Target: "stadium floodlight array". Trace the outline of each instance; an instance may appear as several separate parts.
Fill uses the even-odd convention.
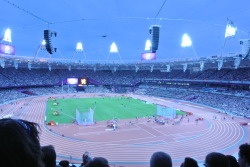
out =
[[[47,45],[46,44],[46,41],[44,39],[41,44],[43,46]]]
[[[11,33],[11,31],[8,27],[5,31],[3,38],[0,41],[0,54],[9,55],[15,55],[15,48],[16,47],[12,46]]]
[[[182,41],[181,46],[184,47],[188,47],[192,46],[192,41],[188,34],[185,33],[182,38]]]
[[[229,37],[234,36],[236,35],[237,27],[235,27],[232,21],[229,21],[226,27],[225,38]]]
[[[151,50],[152,45],[150,40],[148,40],[150,39],[146,40],[145,49],[145,51],[147,51]]]
[[[4,36],[3,41],[11,43],[12,42],[11,37],[11,30],[8,28],[7,28],[4,34]]]
[[[81,42],[78,42],[76,46],[76,52],[82,52],[83,50],[83,46]]]
[[[118,53],[118,50],[117,46],[115,42],[113,42],[110,47],[110,53]]]
[[[111,59],[114,61],[122,61],[121,57],[119,53],[118,48],[115,42],[114,42],[110,45],[110,49],[109,54],[107,59],[108,61],[111,55],[112,55],[113,58]],[[120,60],[117,60],[118,57]]]
[[[45,45],[46,47],[46,41],[44,40],[42,40],[42,42],[37,52],[38,55],[39,49],[44,50],[46,49]],[[37,56],[37,55],[36,54],[36,56]]]

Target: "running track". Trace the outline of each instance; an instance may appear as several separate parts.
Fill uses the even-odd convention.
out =
[[[64,137],[59,133],[50,130],[44,123],[47,98],[50,96],[34,97],[16,101],[18,104],[7,104],[0,106],[3,110],[0,114],[1,117],[12,113],[14,118],[24,119],[38,123],[41,127],[40,140],[42,145],[54,145],[59,159],[67,159],[80,164],[82,155],[85,150],[90,151],[93,157],[101,156],[107,158],[113,166],[128,166],[141,167],[148,166],[150,156],[157,151],[163,151],[169,153],[172,157],[174,166],[179,166],[183,159],[188,156],[195,158],[198,162],[202,163],[206,154],[214,151],[234,155],[238,152],[239,145],[249,141],[249,128],[240,126],[238,122],[248,122],[239,117],[232,120],[230,116],[220,113],[216,110],[208,107],[196,104],[168,99],[164,99],[145,96],[129,95],[135,98],[145,100],[154,103],[175,107],[185,111],[193,112],[194,116],[190,120],[200,117],[204,118],[203,122],[196,125],[194,121],[188,123],[184,120],[181,125],[175,126],[170,125],[165,127],[152,124],[148,124],[144,122],[128,128],[124,125],[124,129],[118,130],[114,132],[105,132],[105,125],[99,125],[95,127],[83,127],[86,128],[92,128],[90,132],[85,132],[85,138],[89,134],[90,140],[85,140],[71,136],[66,135]],[[77,97],[95,97],[99,94],[72,94],[68,95],[56,95],[58,98],[63,96],[72,98]],[[65,125],[64,130],[69,132],[71,128],[77,129],[76,125]],[[105,135],[111,137],[105,140]],[[226,117],[226,120],[221,120],[222,117]],[[214,116],[218,116],[216,120],[213,119]],[[108,94],[108,96],[114,96],[114,94]],[[91,135],[94,139],[91,140]]]

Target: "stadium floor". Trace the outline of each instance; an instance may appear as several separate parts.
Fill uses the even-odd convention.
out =
[[[249,141],[249,126],[240,126],[240,122],[248,122],[248,120],[238,117],[233,117],[210,107],[183,101],[145,96],[133,95],[131,94],[127,96],[147,101],[152,103],[170,106],[185,111],[191,112],[195,115],[188,116],[184,116],[184,119],[178,124],[173,125],[173,121],[165,125],[158,124],[152,121],[148,122],[148,118],[143,118],[127,120],[118,120],[118,127],[114,132],[107,128],[107,123],[103,121],[91,126],[79,126],[75,124],[62,124],[55,126],[49,126],[45,124],[45,119],[46,103],[49,96],[33,97],[16,101],[11,104],[5,104],[0,107],[3,111],[0,114],[1,117],[12,116],[13,118],[24,119],[38,123],[41,127],[41,132],[40,137],[41,145],[54,145],[59,159],[66,159],[76,163],[81,163],[81,156],[87,149],[93,157],[101,156],[107,158],[112,166],[141,167],[149,166],[149,161],[152,154],[157,151],[163,151],[169,153],[172,158],[174,166],[179,166],[185,157],[191,157],[196,159],[199,163],[203,163],[206,154],[214,151],[232,155],[236,155],[238,151],[238,146]],[[120,94],[81,94],[52,95],[57,98],[99,97],[108,96],[123,96]],[[203,121],[194,121],[199,118],[203,118]]]

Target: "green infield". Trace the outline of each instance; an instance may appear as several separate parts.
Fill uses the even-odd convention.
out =
[[[52,99],[48,99],[47,105],[46,120],[47,122],[52,121],[59,123],[59,124],[64,123],[71,123],[75,120],[76,116],[75,112],[77,108],[80,112],[88,112],[91,107],[94,111],[94,121],[104,121],[114,119],[132,119],[138,117],[152,116],[157,113],[157,105],[136,99],[124,97],[102,97],[98,98],[76,98],[58,99],[54,100]],[[176,114],[180,115],[185,113],[177,110]],[[57,111],[60,114],[56,115]]]

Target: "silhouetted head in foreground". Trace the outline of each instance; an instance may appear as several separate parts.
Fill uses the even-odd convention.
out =
[[[93,158],[93,160],[91,160],[87,163],[85,167],[110,167],[108,163],[108,160],[102,157],[97,157]]]
[[[241,167],[246,167],[250,166],[250,145],[246,143],[247,144],[243,144],[239,146],[239,150],[238,155],[239,159],[238,157],[238,162],[240,166]]]
[[[205,159],[205,166],[208,167],[229,167],[229,163],[227,157],[223,154],[217,152],[213,152],[208,154],[207,155]]]
[[[41,147],[42,155],[42,159],[44,163],[45,167],[55,167],[56,165],[56,154],[55,149],[52,145],[49,145]]]
[[[197,161],[192,158],[188,157],[186,157],[183,163],[183,167],[198,167],[198,165]]]
[[[0,158],[1,166],[16,167],[40,167],[44,166],[41,160],[41,155],[39,138],[38,133],[39,135],[38,128],[39,128],[38,124],[31,122],[23,120],[16,119],[12,119],[8,118],[9,119],[0,119]]]
[[[156,152],[151,156],[150,163],[150,167],[172,167],[172,160],[169,154],[168,154],[164,152]]]
[[[226,155],[227,158],[229,163],[229,167],[240,167],[240,166],[237,161],[237,160],[234,156],[230,155]]]

